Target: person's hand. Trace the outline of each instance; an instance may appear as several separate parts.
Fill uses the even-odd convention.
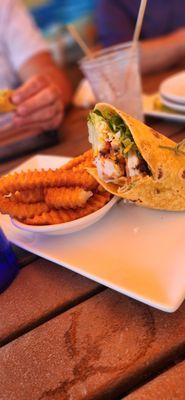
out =
[[[15,91],[12,97],[12,101],[17,107],[13,122],[16,127],[25,128],[37,129],[44,130],[50,130],[58,128],[62,120],[63,116],[64,108],[62,98],[61,90],[57,86],[53,84],[45,77],[38,75],[33,77]]]
[[[177,30],[173,33],[172,34],[172,38],[176,44],[178,51],[179,61],[184,61],[185,51],[185,28],[183,27]]]

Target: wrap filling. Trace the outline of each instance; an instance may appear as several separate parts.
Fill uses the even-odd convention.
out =
[[[114,112],[107,110],[102,113],[100,110],[96,109],[90,112],[88,119],[89,140],[92,144],[94,155],[94,160],[99,177],[105,181],[110,182],[121,177],[127,177],[151,175],[148,165],[142,156],[135,143],[130,130],[121,117]]]

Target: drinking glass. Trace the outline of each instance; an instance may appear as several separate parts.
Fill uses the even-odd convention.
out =
[[[137,119],[143,120],[142,103],[141,81],[139,67],[139,58],[138,47],[136,44],[132,45],[131,41],[126,43],[117,45],[95,52],[92,58],[85,57],[80,60],[79,65],[84,74],[89,81],[97,101],[109,103],[131,115]]]
[[[9,242],[5,236],[1,228],[0,229],[0,292],[2,292],[12,281],[18,272],[18,267],[15,255],[14,255],[13,251]]]

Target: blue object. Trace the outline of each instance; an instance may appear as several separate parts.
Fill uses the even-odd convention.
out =
[[[45,0],[41,2],[41,4],[35,5],[31,7],[31,12],[35,19],[38,25],[42,30],[46,30],[50,25],[64,25],[75,21],[85,17],[93,12],[96,4],[98,0],[81,0],[78,2],[74,2],[74,0]]]
[[[1,228],[0,229],[0,292],[2,292],[12,281],[18,272],[18,267],[15,255],[14,255],[13,251],[9,242],[5,236]]]

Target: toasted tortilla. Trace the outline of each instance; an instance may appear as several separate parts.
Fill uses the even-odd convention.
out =
[[[124,122],[129,128],[135,142],[142,156],[146,161],[151,172],[151,175],[142,177],[140,176],[118,178],[115,182],[107,183],[98,177],[96,168],[89,168],[88,171],[105,189],[113,194],[135,203],[141,206],[158,209],[173,211],[185,211],[185,155],[182,150],[176,151],[176,143],[170,139],[160,134],[148,126],[110,105],[105,103],[98,103],[94,108],[100,110],[104,115],[104,111],[115,112],[122,118]]]
[[[11,98],[12,93],[13,95],[13,91],[8,89],[6,90],[0,90],[0,113],[5,113],[10,112],[16,109],[16,106],[12,103]]]

